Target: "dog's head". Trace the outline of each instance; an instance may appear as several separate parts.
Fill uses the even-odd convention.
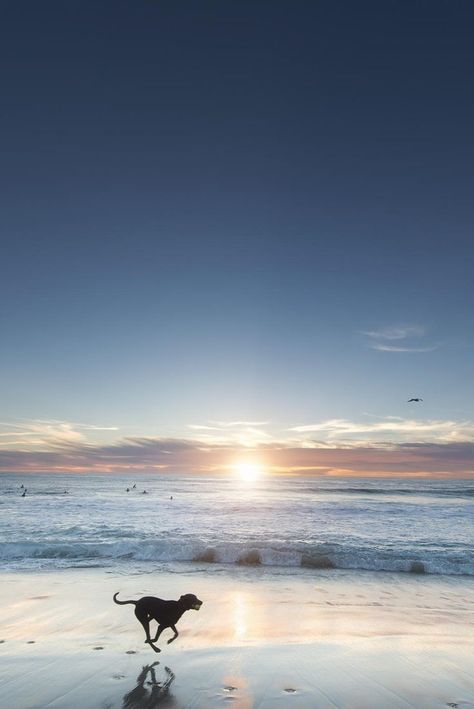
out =
[[[192,609],[199,610],[203,602],[197,598],[194,594],[185,594],[180,597],[180,601],[184,606],[186,610]]]

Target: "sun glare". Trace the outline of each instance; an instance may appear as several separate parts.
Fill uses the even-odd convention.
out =
[[[240,479],[247,482],[251,482],[255,481],[260,478],[262,474],[262,470],[259,464],[252,462],[244,461],[246,462],[241,462],[235,465],[235,469],[237,474]]]

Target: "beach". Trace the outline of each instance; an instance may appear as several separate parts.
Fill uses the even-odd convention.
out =
[[[164,706],[200,709],[229,706],[244,709],[337,707],[352,709],[415,707],[474,707],[473,615],[474,605],[473,523],[474,485],[470,481],[266,479],[248,485],[236,479],[151,476],[129,478],[118,475],[69,475],[2,476],[0,491],[0,628],[0,706],[12,709],[134,709]],[[176,625],[180,636],[168,646],[172,631],[165,630],[159,641],[159,655],[144,643],[145,635],[130,605],[115,605],[113,593],[123,600],[149,595],[171,600],[191,592],[204,602],[199,611],[188,610]]]
[[[169,573],[151,569],[148,573],[98,569],[77,569],[3,573],[1,590],[0,705],[17,709],[62,708],[192,707],[196,709],[223,706],[239,708],[262,707],[461,707],[474,706],[474,664],[472,652],[474,589],[472,578],[342,571],[284,570],[268,574],[265,569],[214,569],[211,573],[184,567]],[[119,590],[122,599],[151,595],[175,599],[182,593],[193,592],[204,602],[200,611],[187,611],[178,624],[179,638],[167,646],[168,629],[160,640],[161,654],[156,654],[144,642],[144,634],[133,613],[133,606],[115,606],[111,596]]]

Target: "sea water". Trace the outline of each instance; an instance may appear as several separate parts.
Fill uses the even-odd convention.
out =
[[[0,475],[0,563],[3,570],[25,570],[96,566],[120,569],[170,568],[231,569],[230,565],[257,566],[277,574],[281,569],[346,569],[474,576],[474,481],[461,480],[318,478],[263,478],[252,483],[229,477],[153,476],[34,474],[36,475]],[[22,483],[28,490],[22,498]]]

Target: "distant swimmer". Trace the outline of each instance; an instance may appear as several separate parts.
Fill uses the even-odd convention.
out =
[[[146,490],[145,491],[144,489],[142,494],[148,494]]]
[[[20,489],[23,489],[24,488],[24,484],[21,484]]]
[[[173,496],[170,496],[170,500],[173,500]]]
[[[126,490],[127,493],[130,492],[130,488],[127,487]]]
[[[133,484],[132,489],[136,489],[136,484]]]
[[[24,497],[26,497],[26,489],[25,489],[21,496]]]
[[[410,398],[407,402],[407,403],[414,402],[421,402],[424,400],[421,398]]]

